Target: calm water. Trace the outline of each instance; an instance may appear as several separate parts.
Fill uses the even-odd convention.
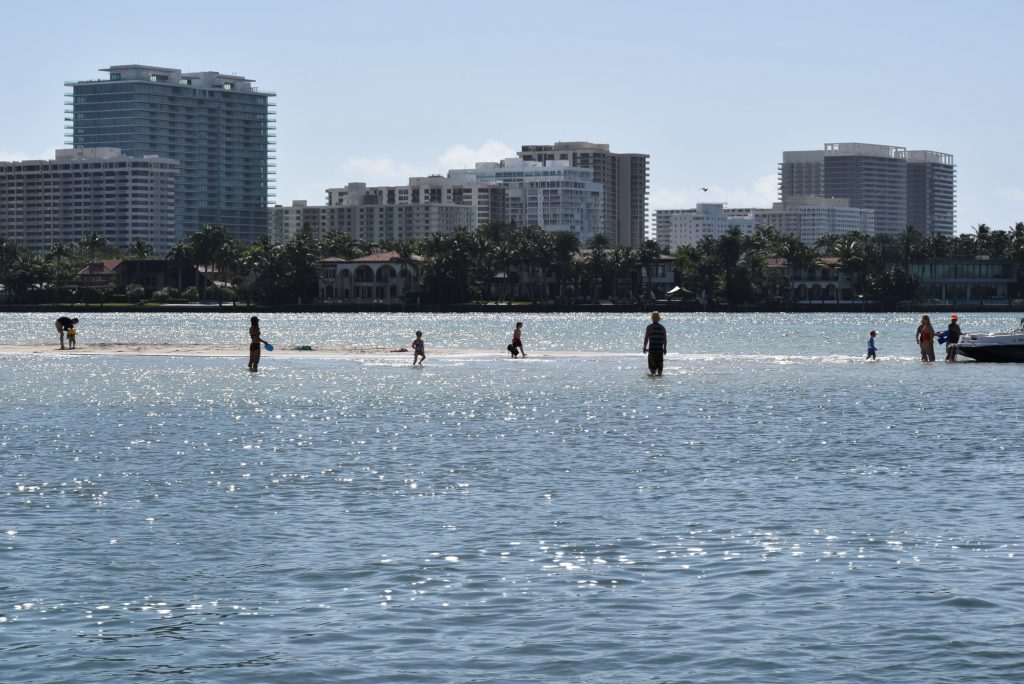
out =
[[[1024,449],[1019,398],[1024,366],[917,363],[911,315],[668,316],[671,353],[662,379],[647,379],[639,346],[643,316],[524,316],[526,349],[595,350],[622,354],[569,358],[443,357],[437,347],[504,348],[513,318],[481,315],[266,315],[264,335],[279,345],[407,346],[416,327],[427,333],[427,366],[414,370],[398,357],[287,358],[266,354],[258,377],[246,373],[242,359],[0,355],[0,680],[40,682],[1006,682],[1024,678],[1024,589],[1022,585]],[[246,317],[236,315],[82,315],[80,345],[104,341],[245,342]],[[0,314],[0,344],[53,341],[52,315]],[[969,315],[964,329],[1006,329],[1014,317]],[[869,328],[879,330],[880,363],[861,362]]]

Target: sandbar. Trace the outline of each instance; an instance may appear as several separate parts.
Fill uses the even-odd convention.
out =
[[[0,345],[0,355],[84,356],[89,355],[215,357],[248,357],[248,346],[243,344],[136,343],[93,343],[87,345],[81,344],[74,350],[62,350],[54,344],[12,344]],[[263,351],[262,356],[263,362],[278,357],[296,357],[329,358],[368,356],[411,357],[412,351],[396,351],[391,348],[363,346],[343,347],[315,347],[311,349],[303,349],[295,347],[276,346],[272,352]],[[498,350],[443,348],[427,348],[428,359],[432,356],[475,356],[509,358],[506,352]],[[548,351],[528,352],[527,359],[538,358],[566,358],[590,356],[623,356],[623,353],[606,352]]]

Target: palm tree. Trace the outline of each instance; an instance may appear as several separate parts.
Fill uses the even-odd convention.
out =
[[[145,259],[153,254],[153,247],[142,237],[136,239],[136,240],[129,249],[129,256],[130,256],[136,259]]]
[[[327,257],[335,257],[348,260],[363,256],[366,252],[361,241],[354,239],[351,234],[338,231],[332,231],[324,235],[320,241],[319,250],[322,256]]]
[[[653,278],[654,274],[651,267],[656,267],[661,254],[661,247],[657,241],[648,239],[643,242],[639,251],[640,269],[640,287],[641,295],[644,295],[644,273],[647,272],[649,283]]]
[[[392,246],[392,251],[396,252],[396,257],[392,260],[399,264],[399,274],[403,281],[403,291],[407,291],[411,289],[410,284],[410,278],[412,271],[412,267],[416,262],[414,244],[407,242],[395,242]]]
[[[600,299],[606,291],[605,280],[609,266],[607,252],[612,243],[609,237],[603,233],[596,233],[587,240],[586,247],[590,252],[587,258],[587,269],[590,281],[591,292],[595,299]],[[597,284],[596,289],[594,285],[595,280]]]
[[[581,244],[578,235],[569,231],[557,231],[552,233],[553,245],[553,259],[558,269],[558,290],[560,299],[565,299],[566,279],[575,257],[579,252]]]
[[[68,275],[65,265],[65,261],[73,255],[73,250],[65,243],[59,241],[52,244],[46,254],[46,259],[50,261],[55,261],[54,272],[56,291],[54,296],[59,296],[65,280]]]
[[[168,252],[165,257],[167,261],[177,268],[178,274],[178,292],[180,293],[183,287],[182,278],[182,271],[183,267],[192,263],[193,258],[190,247],[185,243],[179,240]]]
[[[625,295],[632,299],[635,295],[635,284],[634,277],[641,266],[640,256],[636,249],[629,245],[616,248],[612,253],[611,260],[614,277],[613,285],[617,295],[623,294],[620,284],[624,276],[627,285]]]
[[[225,247],[230,241],[230,237],[222,225],[203,225],[200,230],[188,236],[188,242],[191,249],[191,253],[196,270],[195,279],[195,286],[199,288],[199,273],[200,267],[206,267],[208,273],[216,273],[218,265],[222,262],[225,255]],[[205,284],[200,290],[205,290]]]
[[[87,250],[89,253],[89,258],[90,262],[95,260],[96,252],[105,247],[107,243],[105,239],[99,236],[97,232],[93,232],[80,240],[79,244],[81,248]]]

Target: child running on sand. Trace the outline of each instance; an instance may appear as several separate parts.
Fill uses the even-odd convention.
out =
[[[875,330],[871,330],[869,334],[869,338],[867,344],[867,355],[866,360],[877,360],[876,353],[875,338],[877,334]]]
[[[425,349],[424,342],[422,338],[422,331],[417,330],[415,333],[416,337],[412,342],[412,347],[414,352],[413,365],[417,365],[417,358],[419,358],[419,365],[422,366],[425,355]]]

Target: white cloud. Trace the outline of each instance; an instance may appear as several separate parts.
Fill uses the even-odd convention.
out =
[[[458,144],[450,148],[440,155],[439,161],[444,170],[455,169],[472,168],[476,162],[494,162],[516,156],[516,151],[503,143],[495,140],[488,140],[480,146],[474,149],[462,144]]]
[[[423,165],[400,161],[387,154],[372,156],[350,157],[345,160],[338,171],[337,178],[330,187],[337,187],[350,182],[363,182],[369,185],[405,185],[412,176],[443,175],[452,169],[472,168],[477,161],[498,161],[516,155],[515,150],[499,141],[488,140],[478,147],[473,148],[461,143],[452,146],[442,152],[433,164]]]
[[[756,178],[748,187],[728,188],[710,184],[705,192],[701,187],[687,188],[656,188],[651,190],[650,203],[651,209],[685,209],[692,208],[698,203],[723,203],[733,208],[770,207],[777,199],[777,176],[772,174]]]

